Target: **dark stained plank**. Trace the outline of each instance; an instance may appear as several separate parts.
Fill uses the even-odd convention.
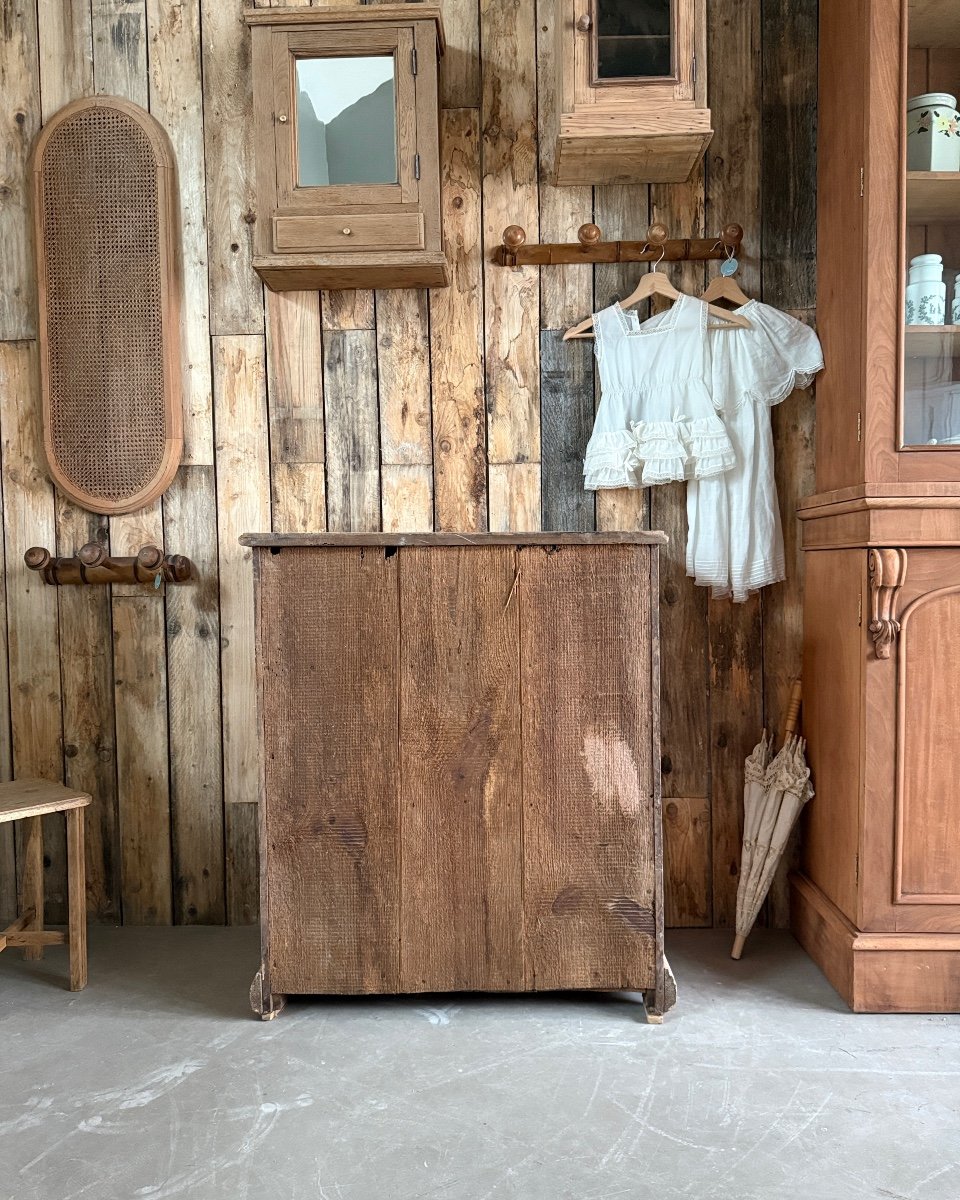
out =
[[[655,969],[654,938],[656,919],[653,726],[651,704],[650,548],[605,547],[586,552],[531,547],[519,553],[524,805],[524,892],[527,987],[644,988],[653,986]]]
[[[261,577],[260,658],[265,755],[268,914],[271,951],[271,985],[273,992],[395,992],[398,984],[398,889],[399,885],[397,703],[399,628],[397,555],[382,549],[258,550]]]
[[[762,96],[760,0],[712,0],[708,43],[709,97],[716,132],[707,153],[706,229],[721,228],[725,222],[736,221],[744,227],[744,248],[738,280],[748,295],[759,296],[761,233],[760,221]],[[760,600],[756,596],[743,605],[726,600],[709,601],[711,823],[713,843],[713,919],[716,926],[730,926],[734,921],[741,849],[743,764],[762,732],[762,657]]]
[[[517,553],[510,545],[460,549],[406,548],[400,551],[400,616],[403,632],[400,666],[402,816],[401,987],[406,991],[459,990],[515,990],[523,987],[523,938],[518,603],[514,587]]]
[[[763,140],[764,185],[762,192],[763,249],[762,282],[764,300],[811,322],[816,301],[816,148],[818,0],[763,0],[763,81],[764,115]],[[795,675],[800,674],[804,564],[795,512],[796,499],[815,491],[814,451],[815,397],[812,390],[796,394],[772,411],[777,484],[784,530],[787,581],[766,591],[763,601],[764,666],[764,723],[779,732]],[[777,927],[789,926],[788,872],[797,865],[796,834],[774,881],[767,905],[767,923]]]
[[[324,334],[324,383],[326,407],[326,470],[328,525],[331,530],[371,531],[380,528],[379,427],[377,381],[376,334],[371,330],[330,331]]]
[[[562,331],[544,330],[540,334],[542,473],[541,485],[542,525],[547,530],[586,532],[595,529],[595,494],[585,492],[583,485],[583,457],[594,421],[594,365],[592,343],[582,341],[562,342]]]

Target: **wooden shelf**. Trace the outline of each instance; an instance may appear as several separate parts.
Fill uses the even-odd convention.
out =
[[[955,0],[910,0],[908,33],[910,45],[914,47],[960,47],[960,7]]]
[[[907,326],[905,333],[906,357],[911,358],[937,358],[960,357],[960,326]]]
[[[907,172],[907,223],[913,225],[922,225],[947,222],[960,222],[960,173],[948,172]]]

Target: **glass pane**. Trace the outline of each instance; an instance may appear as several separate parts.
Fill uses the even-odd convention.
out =
[[[672,20],[673,0],[597,0],[598,79],[670,77],[673,73]]]
[[[298,103],[297,150],[298,182],[301,187],[359,184],[392,184],[398,182],[396,133],[395,62],[393,55],[383,56],[301,58],[296,61]]]
[[[909,56],[906,103],[907,176],[905,181],[907,201],[903,444],[917,446],[960,445],[960,199],[960,121],[956,102],[960,89],[960,23],[951,4],[948,19],[933,19],[935,6],[911,2],[908,9],[910,43],[914,50]]]

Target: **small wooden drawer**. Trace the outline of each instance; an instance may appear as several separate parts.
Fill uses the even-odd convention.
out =
[[[403,212],[405,213],[316,216],[279,216],[274,219],[274,242],[276,251],[331,251],[416,250],[424,248],[424,218],[421,212]]]

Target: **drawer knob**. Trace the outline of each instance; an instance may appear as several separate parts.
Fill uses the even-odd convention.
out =
[[[286,114],[279,114],[277,120],[278,118],[279,123],[287,123],[288,118]]]
[[[578,19],[576,23],[577,29],[581,32],[588,32],[592,26],[592,19],[590,14],[583,14]]]
[[[352,235],[352,229],[349,227],[344,227],[342,230],[342,234],[348,236]]]

